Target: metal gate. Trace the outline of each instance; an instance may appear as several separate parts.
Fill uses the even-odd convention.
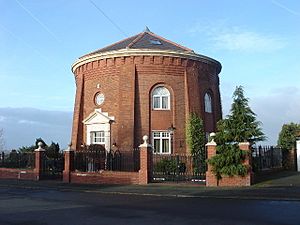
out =
[[[204,162],[200,165],[198,158],[194,156],[190,155],[159,155],[153,154],[153,182],[190,182],[205,183],[206,163]]]
[[[260,172],[266,170],[272,170],[280,168],[282,168],[282,149],[278,147],[268,146],[259,146],[257,147],[253,147],[252,150],[252,167],[254,172]]]
[[[126,171],[135,172],[139,171],[140,167],[140,154],[139,149],[135,149],[128,151],[123,150],[119,150],[107,152],[102,145],[92,144],[94,145],[86,146],[79,151],[75,151],[74,165],[76,170],[84,172],[95,172],[103,170],[118,171]]]
[[[52,154],[46,151],[44,152],[42,159],[42,179],[62,179],[64,167],[64,158],[63,153],[58,152],[58,153]]]

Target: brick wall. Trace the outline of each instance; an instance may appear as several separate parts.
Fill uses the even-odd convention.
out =
[[[30,180],[37,180],[37,175],[35,171],[33,170],[16,169],[6,168],[0,168],[0,179],[13,179]]]
[[[218,186],[236,186],[234,187],[241,186],[250,186],[251,184],[251,179],[250,175],[246,175],[245,177],[237,176],[230,177],[224,176],[222,176],[222,178],[219,182]]]
[[[217,179],[214,174],[213,174],[211,165],[208,164],[208,169],[206,173],[206,186],[214,187],[215,186],[249,186],[252,184],[253,176],[251,166],[251,154],[248,154],[245,159],[243,163],[245,165],[249,168],[250,168],[248,172],[244,177],[240,176],[226,176],[222,175],[222,179],[218,180]],[[216,155],[216,150],[217,144],[213,141],[206,145],[207,147],[207,151],[208,159],[209,159],[215,155]],[[249,153],[250,149],[249,147],[249,143],[240,143],[239,146],[241,150],[246,151]]]
[[[172,153],[184,153],[188,152],[185,141],[185,122],[191,112],[195,112],[203,118],[205,125],[206,132],[211,132],[215,130],[216,123],[221,117],[221,108],[219,86],[219,79],[215,65],[189,59],[167,56],[124,56],[98,60],[81,65],[74,71],[76,83],[76,93],[72,134],[72,149],[78,149],[82,143],[86,143],[86,131],[81,121],[97,108],[101,108],[103,112],[108,112],[110,116],[115,116],[115,121],[111,127],[111,143],[117,143],[120,150],[129,149],[139,146],[137,140],[140,140],[145,133],[151,136],[151,130],[165,130],[173,124],[176,129],[174,136],[174,143],[175,151]],[[171,96],[171,110],[160,111],[152,110],[151,103],[151,92],[153,88],[161,84],[165,86],[169,89]],[[213,114],[204,114],[204,95],[208,90],[213,98]],[[99,92],[104,93],[105,97],[105,102],[100,106],[96,106],[94,102],[95,95]]]
[[[140,147],[140,170],[137,172],[110,171],[103,170],[95,172],[84,172],[74,171],[74,151],[70,148],[64,151],[64,155],[65,159],[64,162],[63,181],[67,183],[77,183],[100,184],[147,184],[151,181],[152,169],[152,147],[147,142],[149,137],[143,136],[144,142]]]
[[[39,142],[38,144],[39,148],[34,151],[35,155],[35,162],[34,169],[29,169],[9,168],[0,168],[0,180],[1,178],[6,179],[15,179],[34,180],[39,180],[41,176],[43,165],[42,166],[42,161],[43,155],[45,150],[41,147],[43,143]]]
[[[96,184],[123,184],[121,185],[128,184],[139,184],[139,173],[137,172],[127,172],[107,171],[100,171],[102,172],[93,173],[75,172],[71,172],[70,182],[75,183]]]

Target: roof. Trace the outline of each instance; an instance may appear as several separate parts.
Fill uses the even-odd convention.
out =
[[[157,35],[150,31],[147,26],[143,32],[110,45],[100,49],[87,54],[81,57],[75,61],[72,65],[72,73],[80,66],[86,63],[101,59],[119,56],[128,56],[149,55],[153,56],[157,55],[162,56],[181,57],[204,62],[204,63],[213,64],[216,66],[218,75],[220,72],[222,67],[221,63],[214,59],[200,54],[195,53],[194,51],[186,47],[180,45]]]
[[[146,27],[146,28],[143,32],[128,38],[122,40],[113,44],[100,49],[80,57],[81,58],[92,55],[111,51],[115,51],[123,49],[142,49],[163,50],[167,50],[179,52],[192,52],[194,51],[190,49],[173,42],[166,39],[157,35],[150,31],[148,27]]]

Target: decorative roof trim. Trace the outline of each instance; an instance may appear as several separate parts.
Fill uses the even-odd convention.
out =
[[[114,121],[114,116],[108,116],[108,113],[104,112],[103,113],[101,109],[95,109],[94,111],[89,114],[87,118],[82,121],[83,123],[87,125],[88,124],[90,124],[90,121],[94,118],[98,116],[103,117],[107,122]]]
[[[122,50],[111,51],[99,53],[91,55],[87,55],[78,59],[72,64],[71,68],[73,73],[78,67],[87,63],[103,59],[119,57],[132,56],[164,56],[177,57],[195,60],[210,64],[214,64],[217,65],[218,69],[217,73],[220,73],[222,67],[220,62],[209,57],[191,52],[182,52],[166,50],[143,49],[142,49],[120,49]]]

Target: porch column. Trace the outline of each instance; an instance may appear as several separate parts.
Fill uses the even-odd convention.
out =
[[[152,147],[148,142],[148,136],[146,135],[144,136],[143,137],[144,143],[139,146],[140,150],[140,161],[139,180],[139,184],[141,185],[148,184],[152,179],[153,166],[152,155]]]
[[[40,180],[42,175],[43,169],[43,160],[45,153],[45,149],[42,148],[43,143],[41,142],[38,143],[38,147],[35,151],[34,149],[35,155],[35,165],[34,172],[36,175],[36,180]]]

